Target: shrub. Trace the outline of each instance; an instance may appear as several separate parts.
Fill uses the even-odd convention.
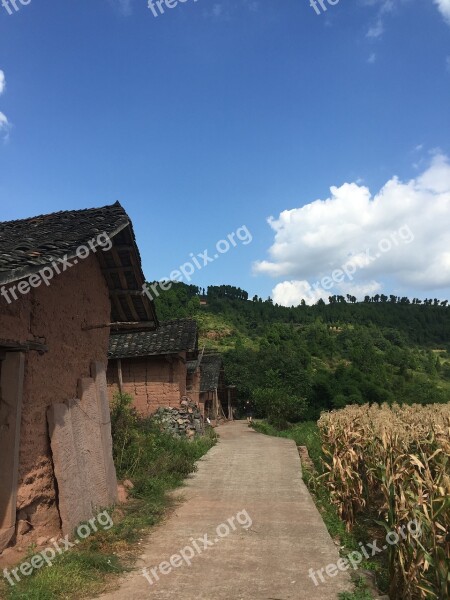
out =
[[[300,421],[306,415],[307,409],[307,403],[305,399],[286,393],[283,389],[275,388],[257,388],[254,393],[254,399],[258,411],[266,415],[270,424],[281,429],[287,426],[289,421],[294,422]]]

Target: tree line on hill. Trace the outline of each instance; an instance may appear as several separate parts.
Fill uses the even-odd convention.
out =
[[[352,404],[392,402],[425,404],[450,401],[450,308],[447,301],[407,299],[394,296],[376,295],[359,303],[354,297],[330,296],[329,305],[322,301],[312,306],[283,307],[256,297],[249,301],[247,291],[231,286],[209,286],[207,292],[207,306],[200,306],[200,288],[178,283],[156,300],[158,313],[162,319],[192,316],[201,322],[206,313],[213,330],[215,321],[228,324],[229,335],[215,343],[224,355],[227,381],[238,386],[239,403],[252,402],[256,416],[267,417],[275,424],[318,418],[320,412]]]

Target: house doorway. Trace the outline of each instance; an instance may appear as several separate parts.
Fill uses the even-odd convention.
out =
[[[4,349],[0,346],[0,552],[8,545],[15,532],[17,492],[20,436],[25,356],[23,352],[15,352]]]

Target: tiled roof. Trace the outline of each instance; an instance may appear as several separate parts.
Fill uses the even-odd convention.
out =
[[[77,248],[88,243],[92,239],[104,232],[112,237],[129,224],[129,217],[118,202],[113,205],[91,209],[58,212],[24,219],[0,223],[0,284],[15,281],[36,272],[44,266],[67,255],[69,259],[75,256]]]
[[[69,262],[76,256],[77,249],[81,246],[89,246],[89,242],[106,233],[113,243],[113,248],[106,252],[97,249],[96,255],[110,291],[111,303],[111,322],[145,322],[146,326],[156,326],[157,320],[154,306],[148,297],[142,294],[142,286],[145,281],[141,266],[141,261],[130,219],[120,203],[98,208],[58,212],[25,219],[6,222],[0,222],[0,285],[14,282],[34,274],[47,265],[66,257]],[[107,241],[101,238],[103,244]]]
[[[200,388],[201,392],[211,391],[219,387],[220,374],[223,367],[223,361],[221,355],[216,353],[217,354],[205,354],[202,359],[200,367],[201,371],[201,379]]]
[[[191,360],[186,362],[187,372],[190,374],[194,374],[197,369],[199,363],[198,359],[196,360]]]
[[[198,340],[197,325],[195,321],[190,319],[181,319],[162,323],[155,331],[129,332],[124,332],[110,335],[109,356],[110,359],[137,357],[171,354],[175,354],[184,351],[191,352],[196,350],[198,346]]]

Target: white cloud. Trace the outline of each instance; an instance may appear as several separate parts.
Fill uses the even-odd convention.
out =
[[[4,140],[6,142],[9,138],[9,134],[11,126],[5,114],[0,111],[0,138]]]
[[[203,10],[203,17],[219,21],[229,21],[237,15],[244,9],[251,13],[258,13],[260,10],[260,4],[259,0],[240,0],[232,2],[229,1],[225,2],[215,2],[209,7]]]
[[[408,4],[409,0],[398,0],[394,6],[393,0],[360,0],[363,5],[370,8],[377,8],[377,15],[373,25],[367,31],[366,36],[370,39],[377,39],[382,36],[385,30],[385,25],[386,15],[400,9]],[[450,25],[450,0],[432,0],[433,3],[437,8],[448,24]]]
[[[226,6],[222,3],[215,3],[210,7],[209,7],[203,11],[203,16],[210,19],[217,20],[230,20],[230,8],[233,8],[229,5]]]
[[[376,23],[370,28],[369,29],[366,35],[369,38],[371,38],[375,39],[381,36],[384,32],[384,27],[383,23],[381,19],[378,19]]]
[[[109,0],[113,7],[124,16],[128,16],[132,14],[132,0]]]
[[[351,286],[361,286],[360,291],[371,287],[380,291],[386,281],[394,281],[396,285],[416,292],[450,286],[450,161],[441,153],[432,157],[431,162],[423,172],[409,182],[402,182],[396,177],[391,178],[376,195],[372,196],[367,187],[356,183],[346,183],[339,187],[331,187],[331,194],[329,198],[312,202],[302,207],[284,211],[275,219],[271,217],[268,221],[275,233],[274,243],[269,251],[269,260],[258,261],[254,266],[255,273],[286,279],[274,288],[274,297],[280,304],[283,296],[287,299],[309,296],[313,298],[322,291],[313,285],[350,261],[358,266],[352,280],[348,279],[327,292],[327,296],[334,293],[350,293]],[[379,252],[381,240],[391,240],[392,249]],[[368,249],[371,257],[379,256],[371,261],[366,258]],[[394,233],[399,243],[392,242]],[[413,236],[404,235],[409,231]]]
[[[433,0],[434,4],[437,5],[438,9],[446,21],[450,24],[450,0]]]
[[[370,6],[376,5],[378,8],[378,14],[377,19],[375,23],[367,32],[366,37],[373,39],[376,39],[382,36],[385,30],[384,23],[384,19],[385,15],[391,13],[394,9],[394,4],[392,0],[376,0],[372,1],[364,2]]]
[[[371,53],[367,61],[370,64],[374,64],[376,61],[376,57],[377,59],[376,53]]]
[[[11,128],[11,124],[9,123],[8,119],[4,113],[0,111],[0,139],[6,142],[9,138],[9,133]],[[4,71],[0,69],[0,95],[2,95],[6,87],[6,81]]]
[[[258,0],[244,0],[244,3],[250,12],[258,12],[259,8],[260,8],[260,4]]]
[[[338,293],[342,295],[350,294],[358,298],[362,298],[366,295],[372,296],[373,295],[380,292],[382,289],[381,283],[373,280],[369,282],[361,284],[349,283],[343,283],[337,285]]]
[[[320,289],[314,290],[309,282],[305,281],[300,281],[293,280],[282,282],[276,285],[272,292],[273,302],[286,306],[298,306],[303,299],[308,304],[315,304],[320,299],[326,301],[330,294]]]
[[[272,292],[273,302],[285,306],[298,306],[303,299],[307,305],[315,304],[320,298],[327,303],[329,296],[334,294],[343,295],[349,294],[361,299],[366,295],[371,296],[380,292],[382,287],[379,282],[373,281],[363,284],[342,283],[337,285],[335,289],[327,291],[320,287],[314,287],[307,281],[290,280],[282,282],[276,285]]]

